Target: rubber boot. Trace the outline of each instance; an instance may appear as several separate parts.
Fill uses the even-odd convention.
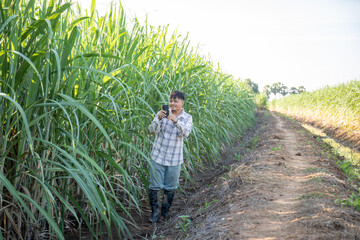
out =
[[[175,190],[167,191],[169,190],[164,190],[163,200],[161,208],[161,214],[164,218],[165,220],[169,218],[169,208],[171,207],[174,197],[175,194]]]
[[[157,190],[153,190],[149,189],[149,199],[152,212],[150,219],[149,217],[149,222],[156,223],[158,220],[159,213],[158,204],[158,192]]]

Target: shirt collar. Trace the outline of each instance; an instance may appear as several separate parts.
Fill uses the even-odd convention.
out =
[[[185,114],[185,111],[182,107],[181,112],[178,117],[179,118],[183,118]]]

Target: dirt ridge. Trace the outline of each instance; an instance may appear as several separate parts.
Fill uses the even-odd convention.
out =
[[[360,150],[360,129],[355,127],[353,127],[357,125],[356,124],[352,124],[354,125],[351,129],[341,126],[335,126],[325,121],[321,121],[320,119],[315,119],[311,117],[305,116],[292,115],[290,116],[300,122],[312,125],[312,126],[320,129],[329,136],[335,139],[342,144],[359,152]]]

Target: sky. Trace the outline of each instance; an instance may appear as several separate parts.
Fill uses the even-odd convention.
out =
[[[271,85],[276,82],[280,82],[289,87],[295,87],[304,86],[309,92],[327,86],[332,86],[354,80],[360,80],[360,0],[192,0],[122,0],[121,3],[130,22],[136,16],[140,23],[144,23],[147,16],[149,25],[162,26],[169,24],[170,32],[177,30],[179,34],[184,35],[189,34],[189,39],[194,47],[199,46],[199,51],[202,55],[210,57],[214,64],[219,64],[224,72],[242,80],[249,78],[259,85],[260,91],[266,85]],[[100,14],[104,15],[109,10],[111,0],[97,0],[97,8]],[[91,0],[78,0],[83,8],[90,8]],[[115,5],[120,1],[114,0]]]

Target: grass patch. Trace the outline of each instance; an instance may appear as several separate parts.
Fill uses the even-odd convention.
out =
[[[354,207],[356,210],[360,211],[360,190],[359,188],[359,193],[352,192],[351,196],[348,199],[344,200],[337,199],[335,202],[339,204],[345,205],[350,207]]]
[[[312,194],[303,195],[298,198],[298,200],[305,200],[303,199],[307,200],[311,199],[324,197],[326,195],[323,193],[310,193]]]
[[[310,168],[306,168],[304,171],[304,173],[312,173],[323,172],[327,172],[327,170],[325,169],[314,167],[308,167]]]
[[[198,210],[200,211],[206,211],[212,204],[217,202],[219,200],[214,198],[210,201],[211,202],[205,201],[205,205]]]
[[[249,148],[251,150],[255,148],[259,140],[259,136],[255,136],[252,140],[251,144]]]
[[[319,178],[315,176],[314,176],[310,179],[315,182],[320,183],[323,181],[322,178]]]
[[[275,148],[272,148],[272,151],[276,151],[281,150],[282,146],[281,145]]]
[[[179,220],[175,228],[177,229],[181,229],[184,232],[186,232],[190,226],[191,226],[192,222],[189,215],[182,215],[178,217],[179,219]]]

